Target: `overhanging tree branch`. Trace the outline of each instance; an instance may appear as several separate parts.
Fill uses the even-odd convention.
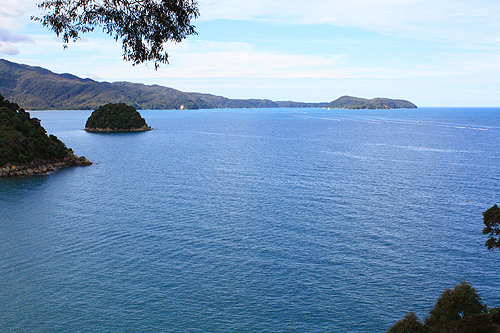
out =
[[[38,7],[46,12],[42,17],[32,16],[32,20],[38,21],[61,37],[65,48],[70,41],[77,41],[81,34],[93,31],[95,27],[101,27],[105,33],[122,42],[123,58],[135,65],[148,61],[154,61],[156,70],[161,63],[168,63],[168,54],[164,49],[164,43],[169,42],[179,43],[189,35],[197,34],[191,21],[199,16],[197,0],[49,0],[39,3]]]

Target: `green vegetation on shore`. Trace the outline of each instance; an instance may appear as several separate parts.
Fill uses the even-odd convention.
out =
[[[44,160],[58,160],[62,159],[68,155],[68,149],[63,142],[53,135],[48,136],[45,130],[40,124],[39,119],[29,117],[31,116],[17,105],[6,100],[0,94],[0,167],[8,163],[15,164],[23,164],[37,159]]]
[[[85,165],[92,164],[85,158],[75,156],[72,150],[67,148],[65,144],[54,135],[48,135],[37,118],[31,118],[30,114],[16,104],[4,99],[0,94],[0,169],[0,176],[25,175],[39,173],[40,167],[44,170],[52,170],[56,167],[74,165]],[[17,174],[20,170],[28,170],[28,171]]]
[[[146,123],[145,119],[141,117],[140,113],[132,106],[121,103],[111,103],[98,107],[88,119],[85,126],[85,130],[88,131],[146,131],[151,129]]]

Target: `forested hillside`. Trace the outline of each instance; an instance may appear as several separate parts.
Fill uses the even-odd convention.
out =
[[[118,82],[112,83],[95,81],[91,79],[82,79],[70,74],[57,74],[42,68],[13,63],[5,60],[0,59],[0,91],[7,99],[12,100],[30,110],[73,109],[94,109],[101,105],[108,103],[124,103],[132,105],[139,109],[178,109],[182,108],[193,109],[211,107],[201,100],[186,93],[170,88],[155,85],[151,86],[140,84],[124,82]]]
[[[414,104],[405,100],[398,100],[382,98],[368,99],[344,96],[330,103],[312,103],[288,101],[274,101],[266,99],[231,99],[221,96],[195,92],[183,92],[175,89],[157,85],[148,85],[126,82],[100,82],[90,79],[83,79],[71,74],[57,74],[43,68],[14,63],[0,58],[0,92],[4,97],[21,105],[30,110],[93,110],[102,105],[110,103],[124,103],[140,110],[197,109],[230,108],[325,108],[374,109],[417,108]]]
[[[72,150],[67,148],[65,144],[53,135],[48,135],[37,118],[31,118],[30,114],[16,104],[4,99],[0,94],[0,176],[27,175],[46,172],[52,170],[56,167],[75,165],[87,165],[92,164],[84,157],[79,158],[73,154]]]
[[[199,109],[222,108],[273,108],[279,107],[274,101],[256,99],[242,100],[230,99],[220,96],[198,93],[187,93],[171,88],[155,85],[148,85],[125,82],[100,82],[90,79],[82,79],[71,74],[56,74],[46,69],[15,63],[0,59],[0,93],[10,100],[14,101],[29,110],[77,110],[82,109],[93,110],[104,104],[111,103],[124,103],[133,106],[137,109]]]

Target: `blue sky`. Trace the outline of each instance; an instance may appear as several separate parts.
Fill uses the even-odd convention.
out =
[[[46,68],[58,73],[71,73],[81,77],[89,77],[99,81],[125,81],[168,86],[184,91],[204,92],[234,98],[255,98],[312,102],[329,102],[343,95],[350,95],[367,98],[382,97],[407,99],[420,106],[500,106],[500,1],[478,0],[471,1],[425,0],[315,0],[301,1],[199,0],[201,17],[194,22],[199,33],[178,44],[166,44],[171,63],[155,71],[153,64],[134,66],[122,60],[121,44],[100,32],[84,35],[82,39],[63,51],[62,44],[52,33],[29,19],[31,15],[39,13],[34,0],[2,0],[0,11],[0,57],[12,61]]]

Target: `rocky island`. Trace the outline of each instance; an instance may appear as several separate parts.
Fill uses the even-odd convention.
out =
[[[85,126],[85,130],[89,132],[132,132],[147,131],[151,130],[151,127],[147,125],[144,119],[134,107],[123,103],[111,103],[99,107],[94,111],[88,119]]]
[[[5,177],[28,176],[47,173],[61,167],[91,165],[92,163],[83,156],[79,157],[61,141],[55,135],[47,135],[45,130],[41,125],[39,119],[30,117],[30,114],[16,104],[4,99],[0,94],[0,177]]]

